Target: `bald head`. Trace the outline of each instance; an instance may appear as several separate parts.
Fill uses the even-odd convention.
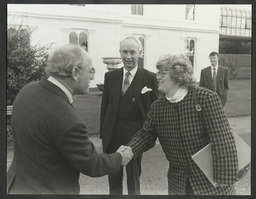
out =
[[[131,40],[135,42],[137,45],[138,50],[140,51],[142,48],[142,46],[140,40],[135,37],[131,36],[127,37],[124,39],[120,41],[120,50],[122,48],[123,44],[127,41]]]

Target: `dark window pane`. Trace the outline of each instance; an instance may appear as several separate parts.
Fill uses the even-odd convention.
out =
[[[83,47],[87,52],[88,50],[88,43],[87,34],[85,32],[81,32],[79,35],[79,45]]]
[[[193,20],[195,19],[195,5],[191,4],[187,4],[189,5],[186,5],[186,19]]]
[[[143,5],[142,4],[138,5],[140,4],[134,4],[132,5],[131,6],[131,14],[138,15],[143,15]]]

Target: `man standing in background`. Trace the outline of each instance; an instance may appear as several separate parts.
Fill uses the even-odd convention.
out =
[[[201,73],[200,82],[199,86],[204,87],[213,91],[217,93],[222,103],[223,107],[226,104],[228,91],[229,89],[228,83],[229,79],[228,74],[228,69],[222,66],[218,65],[219,55],[218,53],[213,51],[213,52],[210,53],[209,57],[211,64],[212,65],[201,70]]]
[[[138,60],[142,52],[140,41],[134,37],[128,37],[120,42],[120,53],[124,66],[121,68],[114,71],[108,72],[105,75],[104,87],[101,106],[100,129],[100,138],[102,139],[103,147],[103,152],[110,153],[114,152],[122,145],[126,145],[137,131],[141,128],[143,123],[146,119],[146,116],[149,110],[151,103],[158,98],[158,85],[155,74],[144,69],[138,67]],[[141,174],[141,164],[142,154],[140,156],[128,163],[126,167],[128,192],[129,195],[140,195],[140,183],[139,179]],[[118,173],[114,175],[109,175],[109,187],[111,195],[123,195],[123,190],[122,184],[123,178],[123,169],[120,169]]]

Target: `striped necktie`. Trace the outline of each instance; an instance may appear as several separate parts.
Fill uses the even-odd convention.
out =
[[[124,95],[128,89],[128,88],[130,84],[129,77],[131,74],[129,71],[127,72],[126,72],[125,76],[126,76],[124,80],[122,90],[122,94]]]
[[[216,67],[213,67],[213,84],[214,90],[216,93],[217,88],[216,81]]]

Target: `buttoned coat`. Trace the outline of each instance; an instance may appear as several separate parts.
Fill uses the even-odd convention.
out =
[[[110,142],[113,131],[114,126],[117,118],[120,98],[121,98],[122,93],[123,71],[123,67],[114,71],[108,72],[105,75],[104,88],[101,107],[100,126],[100,137],[103,143],[103,150],[105,153],[107,149]],[[158,98],[158,85],[155,74],[145,69],[138,68],[137,72],[133,80],[135,83],[135,88],[133,101],[136,106],[136,110],[141,117],[139,122],[142,124],[146,120],[146,116],[149,110],[150,104]],[[145,86],[148,88],[152,89],[152,91],[149,91],[143,94],[141,92]],[[133,136],[133,135],[126,137],[128,138]],[[134,134],[137,132],[135,131],[132,133]],[[131,141],[129,139],[127,142]]]
[[[221,100],[223,106],[226,104],[228,91],[229,90],[228,79],[229,81],[228,73],[228,69],[222,66],[218,66],[217,74],[216,79],[216,91],[218,95]],[[201,74],[199,86],[204,87],[213,91],[214,91],[212,74],[211,67],[212,66],[210,66],[201,70]]]
[[[177,103],[171,103],[164,97],[154,102],[152,105],[142,129],[138,132],[128,144],[132,149],[135,156],[148,149],[151,142],[154,142],[157,137],[169,162],[168,180],[169,190],[169,194],[180,194],[184,196],[188,180],[195,195],[222,195],[234,193],[233,185],[235,181],[238,164],[236,148],[234,138],[227,120],[223,111],[222,106],[217,94],[207,89],[198,87],[199,88],[189,88],[187,94],[184,99]],[[199,168],[193,161],[191,157],[210,142],[212,143],[213,167],[213,178],[215,182],[223,184],[228,184],[227,186],[214,188]],[[196,105],[192,90],[195,89],[197,100],[202,108],[203,118],[196,109]]]
[[[13,105],[12,122],[11,122],[14,140],[14,156],[7,175],[7,193],[14,194],[79,194],[79,176],[80,172],[86,175],[96,177],[116,173],[121,167],[122,156],[118,153],[110,154],[98,154],[93,144],[89,139],[85,124],[80,118],[77,112],[69,102],[67,97],[61,89],[45,79],[38,82],[28,83],[18,94]]]

